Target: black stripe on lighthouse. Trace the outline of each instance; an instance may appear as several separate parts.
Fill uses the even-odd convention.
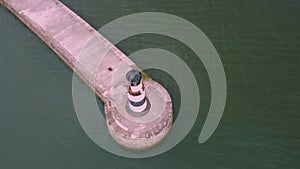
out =
[[[146,97],[144,97],[142,101],[136,102],[130,100],[130,104],[133,106],[138,107],[142,106],[146,101]]]

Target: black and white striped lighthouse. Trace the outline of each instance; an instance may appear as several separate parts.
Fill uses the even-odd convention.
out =
[[[136,113],[144,112],[147,108],[147,100],[145,92],[145,88],[142,79],[142,73],[136,70],[130,70],[126,75],[126,77],[128,81],[130,84],[128,88],[128,94],[127,92],[128,100],[128,105],[130,110]]]

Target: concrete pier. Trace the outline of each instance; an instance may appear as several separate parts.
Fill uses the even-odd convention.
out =
[[[86,83],[104,102],[106,120],[109,131],[111,135],[117,142],[126,147],[132,149],[143,149],[151,147],[160,142],[167,134],[171,127],[173,118],[172,109],[172,103],[169,94],[161,85],[149,78],[145,78],[146,95],[151,105],[149,112],[145,115],[141,117],[135,117],[129,114],[126,109],[127,99],[127,88],[126,73],[132,69],[139,69],[131,60],[92,27],[67,7],[58,0],[0,0],[0,3],[8,9],[33,31],[37,35]]]

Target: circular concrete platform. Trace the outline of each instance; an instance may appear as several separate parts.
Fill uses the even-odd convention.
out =
[[[172,106],[171,98],[165,88],[158,83],[152,80],[144,80],[146,95],[151,105],[148,113],[142,116],[138,117],[134,116],[127,112],[126,105],[128,100],[127,95],[127,85],[119,85],[113,88],[111,92],[112,94],[110,100],[106,102],[105,107],[105,112],[108,129],[111,135],[118,143],[127,148],[132,149],[146,149],[151,147],[159,143],[167,134],[171,128],[172,123],[173,119]]]

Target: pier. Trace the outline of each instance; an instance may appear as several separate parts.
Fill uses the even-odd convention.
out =
[[[114,140],[125,147],[132,149],[145,149],[153,146],[159,143],[167,134],[171,128],[173,119],[172,106],[172,101],[166,89],[150,78],[145,78],[144,83],[146,90],[146,95],[151,106],[147,114],[140,117],[135,117],[128,113],[126,108],[127,100],[127,91],[128,83],[126,80],[126,73],[133,69],[141,70],[131,60],[92,27],[61,2],[57,0],[0,0],[0,3],[10,11],[34,32],[38,36],[89,86],[104,103],[106,120],[109,131]]]

